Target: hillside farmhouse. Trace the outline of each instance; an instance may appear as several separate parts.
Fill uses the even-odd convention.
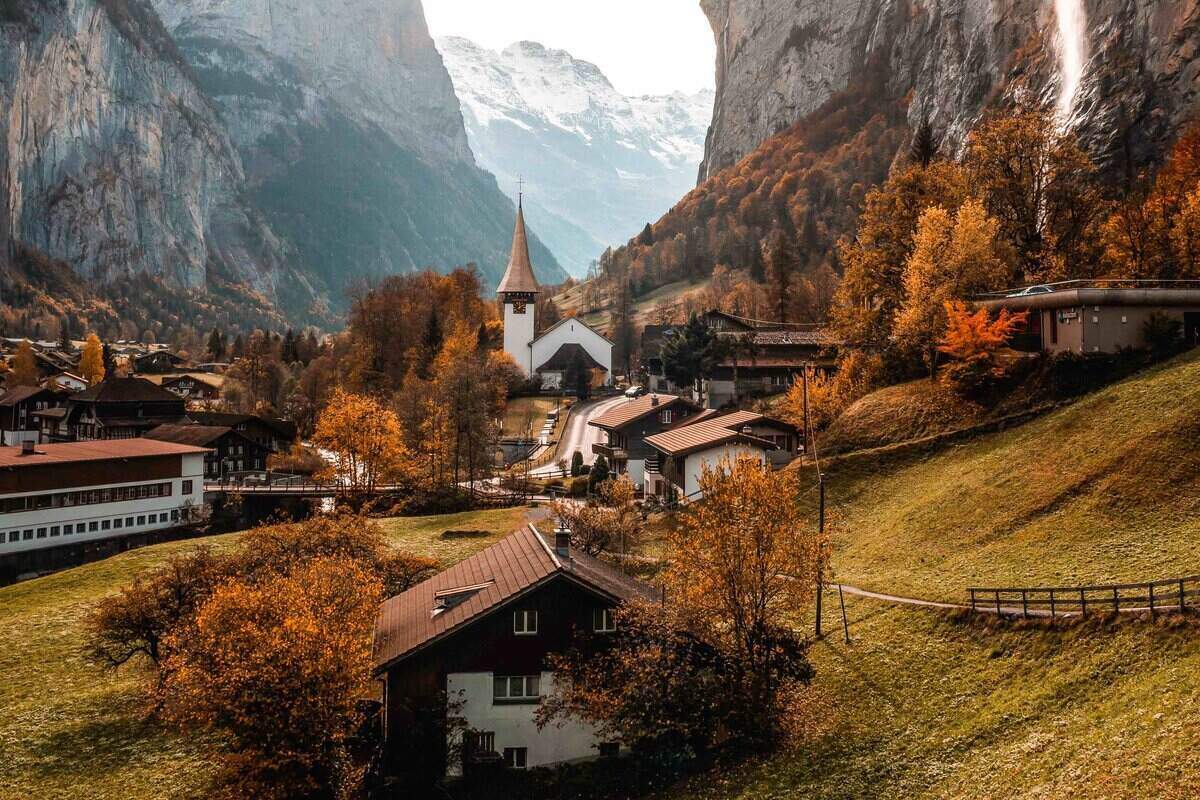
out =
[[[613,609],[628,600],[660,601],[660,593],[609,565],[569,547],[569,532],[559,530],[551,542],[531,527],[517,532],[381,605],[374,641],[375,674],[382,686],[385,765],[421,759],[438,773],[458,774],[476,764],[502,762],[513,768],[544,766],[614,753],[616,745],[598,741],[593,727],[582,720],[538,729],[534,716],[541,698],[553,692],[554,673],[548,670],[547,656],[573,646],[577,634],[602,637],[616,629]],[[444,694],[460,706],[452,712],[465,721],[465,730],[450,730],[448,739],[413,735],[413,724],[423,714],[448,712],[440,703]],[[461,757],[449,764],[447,754],[461,744]]]

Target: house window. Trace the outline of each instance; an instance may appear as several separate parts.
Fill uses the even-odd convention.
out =
[[[114,529],[121,529],[123,526],[123,518],[115,518],[112,523]]]
[[[184,480],[182,483],[182,493],[185,495],[191,494],[193,491],[193,480]]]
[[[20,537],[20,531],[10,531],[8,534],[8,540],[10,543],[19,541]]]
[[[61,532],[60,526],[52,526],[50,529],[50,537],[58,537]]]
[[[73,533],[74,529],[72,524],[65,524],[63,527],[63,531],[64,535],[69,535]]]
[[[146,525],[146,517],[143,515],[139,515],[137,518],[137,526]]]
[[[25,529],[22,533],[22,540],[31,540],[33,537],[34,531],[31,529]]]
[[[662,424],[668,424],[672,423],[673,419],[673,411],[668,409],[661,412],[661,420]]]
[[[110,520],[103,520],[101,523],[102,530],[111,530],[111,524]]]
[[[97,521],[93,521],[88,524],[88,528],[89,532],[94,532],[98,530],[99,526]]]
[[[523,747],[515,748],[504,748],[504,760],[507,767],[517,769],[525,769],[527,766],[527,748]]]
[[[596,632],[612,632],[616,630],[615,621],[612,608],[600,608],[593,611],[593,630]]]
[[[43,527],[37,529],[37,533],[36,535],[38,539],[46,538],[48,534],[47,528]]]
[[[535,635],[538,631],[538,612],[535,610],[519,610],[514,613],[514,633],[518,635]]]
[[[134,527],[134,517],[126,517],[125,520],[125,527]]]
[[[540,676],[536,675],[528,675],[526,676],[494,676],[493,683],[493,700],[495,704],[520,704],[537,703],[541,697],[539,688]]]

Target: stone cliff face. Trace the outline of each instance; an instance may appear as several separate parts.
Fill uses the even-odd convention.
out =
[[[717,98],[700,179],[738,160],[766,138],[805,117],[858,77],[878,83],[878,89],[893,98],[907,98],[910,125],[927,118],[954,150],[987,108],[1034,102],[1053,107],[1063,82],[1058,14],[1064,0],[700,0],[718,41]],[[1081,38],[1085,60],[1068,122],[1096,158],[1111,165],[1122,159],[1137,164],[1154,160],[1183,124],[1197,112],[1200,28],[1200,4],[1195,0],[1072,0],[1087,17]]]
[[[147,271],[184,287],[204,287],[211,271],[272,296],[286,271],[282,262],[283,247],[240,197],[243,168],[214,108],[187,76],[186,68],[151,11],[134,3],[104,6],[94,0],[62,0],[58,2],[30,3],[0,22],[0,238],[21,241],[73,266],[83,278],[104,280]]]

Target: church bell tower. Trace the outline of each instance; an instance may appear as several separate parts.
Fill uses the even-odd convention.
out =
[[[506,271],[497,288],[497,293],[503,305],[504,339],[504,349],[515,361],[527,377],[533,375],[532,346],[536,330],[535,317],[536,297],[540,292],[531,264],[523,215],[522,199],[519,195],[516,221],[510,258]]]

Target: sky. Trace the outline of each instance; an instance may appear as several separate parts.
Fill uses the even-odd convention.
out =
[[[597,64],[618,90],[627,95],[662,94],[677,90],[691,92],[714,86],[715,47],[712,32],[696,0],[486,0],[422,0],[432,36],[460,35],[496,51],[518,40],[534,40],[548,47],[567,50],[574,56]]]

